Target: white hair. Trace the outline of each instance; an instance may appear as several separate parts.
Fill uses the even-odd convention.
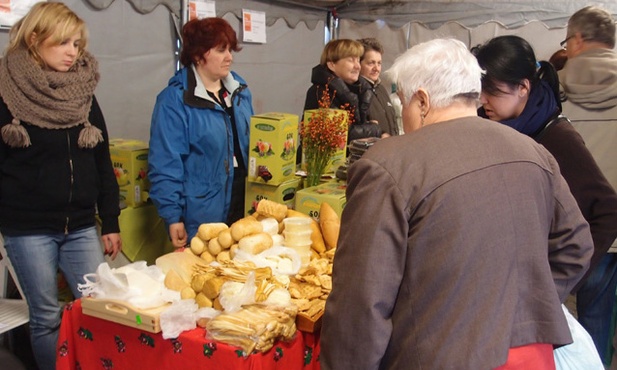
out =
[[[421,87],[428,92],[431,103],[436,107],[447,107],[462,93],[467,98],[477,99],[481,91],[481,75],[482,71],[476,59],[467,48],[463,42],[455,39],[435,39],[414,46],[398,57],[389,70],[385,72],[391,81],[395,82],[404,99],[404,103],[408,103],[415,92]]]

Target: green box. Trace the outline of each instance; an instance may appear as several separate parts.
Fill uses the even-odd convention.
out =
[[[294,207],[296,193],[300,189],[301,183],[301,177],[295,177],[279,185],[272,185],[247,182],[245,197],[245,215],[247,216],[253,214],[259,201],[263,199],[268,199],[286,205],[289,209]]]
[[[272,185],[278,185],[294,177],[296,166],[296,155],[298,139],[298,127],[299,117],[293,114],[273,112],[252,116],[251,120],[249,156],[248,181],[251,182]]]
[[[334,152],[325,169],[323,174],[335,174],[337,169],[346,162],[347,137],[347,133],[343,141],[343,145]],[[344,110],[340,109],[328,109],[330,116],[337,114],[344,114],[344,119],[341,124],[347,127],[348,125],[348,112]],[[312,118],[320,109],[313,109],[304,111],[304,121],[309,122]],[[306,171],[306,166],[304,153],[303,151],[302,159],[302,163],[301,168]]]
[[[148,198],[148,192],[150,188],[150,184],[147,176],[148,164],[148,143],[142,141],[116,138],[110,140],[110,154],[112,163],[120,192],[120,202],[124,202],[128,207],[135,207],[143,205]]]
[[[346,203],[346,186],[345,182],[341,182],[334,180],[315,186],[302,189],[296,193],[295,206],[295,210],[306,214],[319,221],[319,215],[321,203],[325,202],[329,204],[340,218]]]

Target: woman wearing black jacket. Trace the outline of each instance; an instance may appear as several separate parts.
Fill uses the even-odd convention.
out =
[[[57,271],[62,270],[75,297],[81,296],[78,287],[86,273],[93,273],[104,260],[103,250],[113,258],[122,250],[118,223],[119,209],[118,188],[110,158],[107,133],[103,117],[93,93],[99,79],[98,62],[86,51],[87,35],[85,23],[62,3],[42,2],[33,6],[29,13],[12,27],[8,47],[0,63],[0,224],[7,252],[23,290],[29,307],[32,348],[39,370],[55,369],[56,351],[61,312],[58,302]],[[102,247],[95,220],[96,212],[102,220]]]
[[[312,69],[311,81],[312,85],[307,92],[304,109],[307,110],[319,108],[319,102],[326,88],[332,99],[330,108],[347,109],[354,117],[349,127],[348,142],[355,139],[371,137],[381,137],[383,133],[379,125],[369,121],[368,113],[372,96],[370,83],[360,78],[360,58],[364,52],[364,48],[361,43],[349,39],[331,40],[323,50],[319,64]]]

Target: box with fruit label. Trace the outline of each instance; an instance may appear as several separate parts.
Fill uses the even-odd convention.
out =
[[[120,202],[124,202],[127,206],[136,207],[144,204],[147,199],[150,186],[147,176],[148,164],[148,143],[144,141],[114,138],[116,139],[110,139],[110,154],[112,163],[120,191]]]
[[[334,180],[333,181],[329,181],[316,186],[305,188],[296,193],[295,205],[294,209],[310,216],[319,222],[319,214],[322,202],[328,203],[334,210],[340,218],[344,207],[346,203],[346,183]]]
[[[248,182],[247,182],[245,194],[245,216],[251,215],[256,211],[256,207],[260,200],[267,199],[283,204],[287,205],[288,208],[293,208],[296,192],[300,189],[301,183],[301,177],[295,177],[290,180],[288,180],[278,185],[272,185]]]
[[[278,185],[294,177],[296,168],[296,155],[298,139],[298,125],[299,117],[293,114],[273,112],[251,116],[251,122],[249,148],[249,158],[248,181],[261,184]]]

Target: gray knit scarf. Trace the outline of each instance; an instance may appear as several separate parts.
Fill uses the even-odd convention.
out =
[[[30,138],[25,128],[21,125],[21,121],[44,129],[65,129],[84,124],[78,139],[78,147],[83,148],[92,148],[103,141],[102,131],[88,121],[94,91],[99,79],[98,64],[92,55],[85,51],[68,72],[46,71],[38,65],[25,49],[20,49],[9,53],[0,60],[0,94],[14,118],[11,124],[4,125],[0,131],[3,141],[11,147],[27,147],[31,145]]]

